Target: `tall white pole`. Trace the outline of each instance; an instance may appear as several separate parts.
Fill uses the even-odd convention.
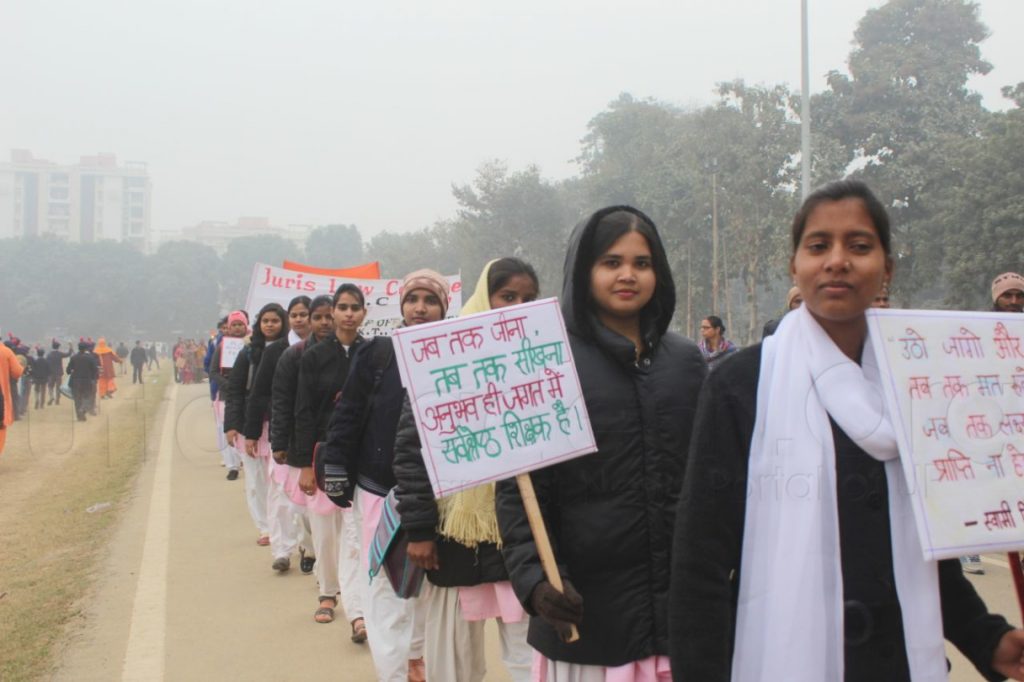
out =
[[[806,199],[810,191],[811,183],[811,149],[810,126],[809,63],[808,30],[808,0],[801,0],[802,46],[802,89],[801,122],[801,160],[802,180],[801,184],[802,200]]]

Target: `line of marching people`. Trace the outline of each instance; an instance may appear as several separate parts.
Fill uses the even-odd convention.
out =
[[[516,482],[500,480],[436,501],[427,476],[417,432],[389,337],[362,339],[357,331],[367,309],[359,288],[344,284],[332,296],[266,305],[250,324],[243,311],[232,312],[210,354],[215,409],[230,481],[244,468],[246,497],[260,544],[270,545],[273,571],[290,571],[293,554],[317,576],[316,622],[330,623],[340,602],[355,642],[368,641],[378,681],[480,682],[486,676],[482,623],[497,619],[504,663],[515,682],[802,681],[944,680],[948,671],[942,639],[951,640],[987,679],[1024,679],[1024,632],[988,611],[956,561],[923,560],[885,406],[877,402],[878,382],[864,314],[893,276],[892,237],[885,209],[863,183],[843,181],[812,192],[793,220],[791,274],[802,301],[763,342],[731,354],[711,374],[697,345],[668,330],[677,299],[667,253],[651,218],[626,205],[602,209],[579,223],[570,237],[560,302],[598,451],[536,471],[531,476],[565,588],[559,591],[546,578]],[[533,300],[540,294],[534,269],[516,258],[489,262],[463,312],[467,314]],[[404,326],[443,320],[449,301],[448,282],[436,272],[421,269],[404,277],[400,293]],[[370,573],[381,559],[380,531],[398,524],[407,533],[407,560],[427,571],[419,592]],[[791,477],[824,477],[817,497],[760,494],[757,483],[780,467]],[[238,344],[224,339],[250,338],[233,360]]]

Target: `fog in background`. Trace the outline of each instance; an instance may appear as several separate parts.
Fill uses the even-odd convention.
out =
[[[601,2],[520,0],[514,3],[452,1],[359,3],[330,0],[301,0],[293,3],[213,0],[162,2],[9,0],[0,9],[0,61],[5,64],[0,112],[0,155],[19,147],[58,163],[74,163],[80,155],[102,151],[148,163],[153,185],[152,230],[176,230],[208,219],[233,221],[240,215],[267,215],[273,223],[356,224],[366,239],[383,230],[400,231],[423,227],[456,211],[450,185],[470,182],[481,163],[498,157],[514,169],[536,163],[547,178],[560,179],[578,173],[575,159],[588,122],[622,91],[693,107],[714,102],[714,83],[742,77],[749,83],[800,85],[800,0],[664,1]],[[970,81],[992,111],[1008,107],[998,88],[1024,80],[1024,5],[1018,0],[981,0],[980,17],[992,33],[981,49],[994,70]],[[812,90],[822,91],[828,70],[843,69],[856,23],[878,0],[810,0]]]

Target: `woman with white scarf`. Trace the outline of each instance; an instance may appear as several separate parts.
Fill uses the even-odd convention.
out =
[[[924,561],[890,420],[881,397],[878,368],[869,343],[865,312],[892,274],[891,237],[886,210],[863,183],[841,180],[810,194],[793,221],[791,273],[805,303],[784,318],[774,336],[739,352],[704,383],[676,523],[670,614],[672,668],[675,679],[708,682],[938,681],[948,679],[943,638],[957,646],[986,679],[1024,679],[1024,631],[1014,629],[1000,616],[990,614],[955,561]]]

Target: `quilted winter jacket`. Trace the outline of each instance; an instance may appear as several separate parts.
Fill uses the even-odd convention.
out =
[[[668,653],[668,603],[673,525],[699,390],[708,370],[696,344],[666,330],[675,304],[673,284],[661,242],[651,244],[658,284],[654,297],[641,316],[641,330],[649,350],[637,361],[635,344],[601,325],[588,308],[589,252],[595,226],[608,211],[632,209],[617,206],[600,212],[576,226],[569,243],[561,305],[598,452],[533,472],[533,482],[562,576],[572,583],[584,600],[579,642],[564,644],[552,627],[538,616],[530,619],[528,643],[549,659],[609,667]],[[515,480],[505,480],[497,485],[497,509],[506,566],[517,595],[529,613],[532,590],[545,579]]]

